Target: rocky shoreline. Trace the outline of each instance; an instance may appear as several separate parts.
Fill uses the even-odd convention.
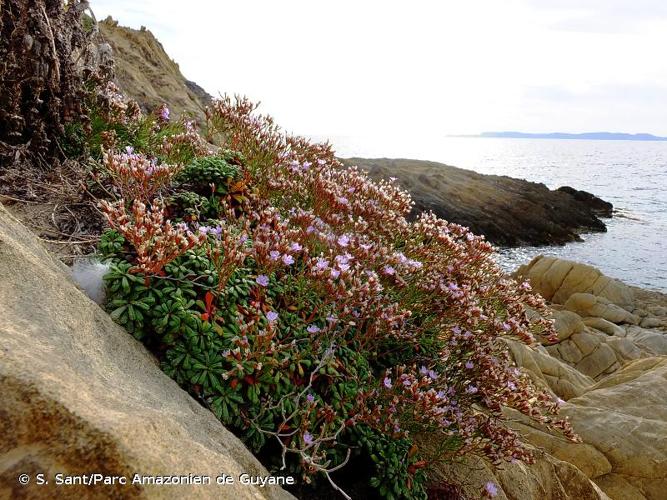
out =
[[[468,227],[477,234],[483,234],[492,243],[505,247],[558,245],[581,240],[580,232],[606,231],[606,226],[600,217],[612,217],[613,206],[589,193],[568,187],[551,190],[545,185],[505,176],[486,175],[436,162],[404,159],[377,159],[349,158],[341,160],[348,166],[355,165],[368,171],[371,177],[377,179],[395,177],[400,185],[410,192],[415,202],[414,213],[430,210],[445,219]]]

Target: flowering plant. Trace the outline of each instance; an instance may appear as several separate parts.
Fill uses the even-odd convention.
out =
[[[158,197],[133,204],[129,215],[124,201],[103,206],[115,231],[103,240],[100,250],[115,263],[108,280],[117,317],[124,318],[129,305],[137,301],[159,305],[126,320],[161,357],[165,370],[257,450],[279,449],[277,466],[300,471],[307,482],[323,475],[336,490],[335,472],[353,460],[375,465],[371,485],[387,498],[424,498],[428,468],[436,462],[469,453],[480,453],[495,462],[532,459],[516,434],[506,426],[501,409],[511,407],[575,439],[566,420],[557,420],[558,401],[535,388],[529,378],[513,365],[504,338],[532,343],[536,334],[554,338],[551,322],[529,317],[529,308],[540,313],[546,306],[525,284],[518,284],[503,274],[491,259],[492,247],[482,238],[426,212],[411,222],[407,217],[412,205],[410,196],[390,181],[375,183],[359,170],[342,168],[330,147],[283,134],[270,118],[258,115],[250,101],[223,98],[208,109],[210,135],[238,153],[223,152],[208,159],[196,158],[165,186],[140,189],[141,196],[155,196],[166,189],[174,199],[200,200],[197,210],[184,210],[176,203],[166,207]],[[424,433],[439,444],[435,454],[417,446],[413,436]],[[126,167],[137,160],[114,155]]]

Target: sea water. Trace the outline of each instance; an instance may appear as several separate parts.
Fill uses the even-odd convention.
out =
[[[487,174],[504,175],[543,183],[553,189],[565,185],[590,192],[614,204],[615,212],[613,219],[603,219],[608,229],[606,233],[583,233],[584,241],[563,246],[525,247],[514,249],[499,248],[496,259],[503,268],[510,271],[539,254],[552,255],[590,264],[607,274],[634,285],[667,292],[667,146],[666,142],[612,141],[427,137],[410,137],[329,137],[339,157],[404,158],[435,161]]]

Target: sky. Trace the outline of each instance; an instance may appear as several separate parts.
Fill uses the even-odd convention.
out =
[[[261,103],[260,110],[271,115],[288,131],[302,135],[347,136],[388,134],[475,134],[483,131],[566,132],[605,131],[667,135],[667,59],[661,52],[667,45],[667,3],[663,0],[353,0],[234,0],[90,0],[97,19],[110,15],[124,26],[149,28],[180,67],[183,74],[213,94],[242,94]]]

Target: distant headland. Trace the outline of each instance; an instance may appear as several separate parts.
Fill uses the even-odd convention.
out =
[[[527,133],[511,131],[503,132],[483,132],[482,134],[465,137],[500,138],[537,139],[555,139],[578,140],[617,140],[640,141],[667,141],[667,137],[662,137],[644,133],[635,134],[623,133],[601,132],[580,133],[576,134],[570,133]]]

